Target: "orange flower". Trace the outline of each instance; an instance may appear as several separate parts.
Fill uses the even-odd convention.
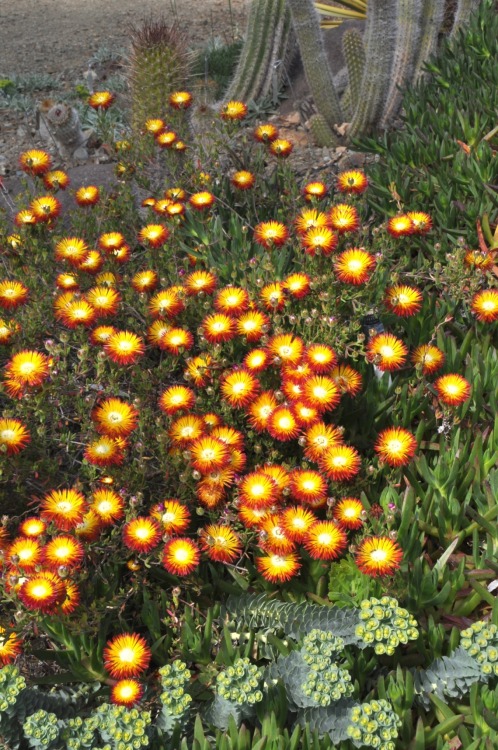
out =
[[[368,188],[368,180],[366,176],[362,171],[356,170],[351,170],[349,171],[340,172],[337,177],[337,190],[340,192],[350,194],[361,194]]]
[[[278,130],[273,124],[267,123],[266,124],[262,124],[256,127],[253,133],[254,137],[257,141],[265,143],[270,142],[278,138]]]
[[[403,466],[410,462],[414,454],[417,447],[417,442],[414,435],[404,428],[387,428],[380,433],[374,447],[380,459],[391,466]]]
[[[245,475],[239,484],[238,489],[241,502],[246,506],[252,508],[267,508],[274,504],[279,498],[279,491],[276,481],[267,474],[260,471],[254,471]]]
[[[159,408],[167,414],[173,414],[178,411],[191,409],[195,402],[195,394],[193,390],[184,386],[177,385],[179,386],[171,386],[162,393],[159,399]]]
[[[27,301],[29,290],[22,282],[14,281],[4,281],[0,282],[0,307],[4,309],[14,309]]]
[[[76,584],[65,578],[63,581],[65,589],[65,597],[60,605],[60,611],[66,615],[70,614],[78,608],[81,599],[79,590]]]
[[[316,516],[309,508],[297,507],[292,506],[285,509],[282,513],[281,518],[283,527],[288,537],[298,543],[303,542],[307,535],[310,528],[317,520]]]
[[[133,679],[121,679],[112,686],[110,699],[113,704],[118,705],[122,705],[126,707],[131,707],[137,704],[141,699],[143,695],[143,687],[139,682]]]
[[[117,330],[115,327],[107,325],[97,326],[91,333],[90,336],[90,342],[95,345],[104,345],[108,340],[111,335],[117,332]]]
[[[151,269],[147,269],[136,273],[133,277],[131,283],[133,288],[140,293],[153,291],[157,286],[159,280],[157,272]]]
[[[249,304],[249,296],[246,290],[242,288],[233,286],[228,286],[219,291],[214,301],[214,307],[220,312],[237,317],[247,309]]]
[[[195,210],[201,211],[210,208],[214,204],[215,198],[213,194],[208,191],[202,191],[196,193],[190,196],[189,203]]]
[[[162,565],[171,575],[186,576],[193,572],[198,566],[200,559],[200,550],[196,543],[188,538],[178,537],[168,541],[164,547],[162,559]]]
[[[36,175],[43,175],[49,170],[52,162],[50,155],[46,151],[35,149],[31,149],[21,154],[19,160],[22,170],[29,174]]]
[[[345,549],[347,545],[347,537],[344,531],[332,521],[317,521],[309,530],[304,543],[305,548],[313,559],[324,560],[331,560],[337,558]]]
[[[356,396],[360,392],[362,385],[362,375],[347,364],[340,364],[331,371],[330,376],[333,380],[341,393],[346,393],[352,397]]]
[[[318,409],[320,412],[332,410],[339,403],[340,397],[339,391],[333,379],[324,375],[315,375],[304,381],[303,388],[303,400],[312,407]]]
[[[49,371],[49,360],[47,356],[37,351],[24,350],[11,357],[5,368],[5,372],[6,378],[14,380],[22,386],[36,386],[41,385],[48,375]]]
[[[19,532],[22,536],[35,539],[45,533],[46,529],[46,523],[41,519],[37,517],[31,517],[24,519],[19,526]]]
[[[486,289],[480,291],[475,294],[472,300],[471,307],[472,311],[479,321],[487,323],[491,323],[498,319],[498,290],[494,289]]]
[[[143,244],[155,248],[162,246],[166,241],[169,235],[169,231],[166,226],[159,224],[149,224],[141,229],[138,234],[138,241]]]
[[[319,413],[318,409],[311,407],[301,399],[293,401],[293,408],[295,415],[300,427],[305,428],[317,422],[319,418]]]
[[[55,256],[57,260],[68,260],[71,265],[78,267],[81,262],[85,259],[89,248],[83,239],[75,237],[61,239],[55,246]]]
[[[212,524],[203,528],[200,533],[200,541],[201,547],[207,554],[209,558],[215,561],[225,563],[233,563],[240,555],[242,548],[240,538],[229,527],[218,524]]]
[[[328,191],[326,185],[322,182],[312,182],[305,185],[302,191],[304,196],[306,200],[318,199],[322,199],[327,195]]]
[[[337,277],[341,282],[359,285],[366,283],[376,264],[375,258],[369,253],[361,248],[351,248],[340,253],[337,257],[334,266],[334,270]]]
[[[250,189],[254,186],[255,180],[254,176],[251,172],[244,170],[240,170],[242,171],[235,172],[231,178],[231,182],[234,187],[242,190],[246,190]]]
[[[175,91],[170,95],[169,100],[170,105],[175,109],[182,110],[189,108],[192,104],[193,100],[192,94],[188,92],[184,91]]]
[[[333,348],[325,344],[317,344],[308,345],[305,353],[305,357],[313,372],[320,373],[320,374],[329,372],[335,365],[337,361],[337,355]]]
[[[284,287],[281,282],[275,282],[266,285],[261,289],[260,296],[261,299],[265,308],[274,312],[282,310],[284,308],[286,299],[285,300]]]
[[[215,274],[209,271],[195,271],[185,278],[184,285],[188,295],[195,295],[200,293],[211,294],[217,286],[217,278]]]
[[[295,549],[295,542],[287,535],[282,523],[280,516],[276,514],[271,514],[259,524],[260,532],[260,539],[259,546],[267,552],[271,553],[284,554],[291,552]]]
[[[13,662],[17,656],[22,652],[22,640],[13,632],[6,636],[6,629],[0,626],[0,667],[2,667]]]
[[[92,288],[86,293],[85,297],[87,301],[95,310],[99,317],[105,317],[113,315],[117,312],[121,298],[121,296],[115,289],[103,286],[97,286]]]
[[[183,301],[180,297],[177,288],[171,288],[157,292],[150,300],[148,304],[148,311],[154,318],[163,317],[173,318],[182,311],[184,310],[185,306]]]
[[[338,242],[338,235],[327,226],[308,229],[301,238],[301,242],[306,254],[313,257],[318,250],[325,256],[329,255],[337,248]]]
[[[277,407],[271,414],[268,420],[267,430],[272,437],[279,441],[287,441],[297,438],[300,432],[300,426],[292,409],[283,405]]]
[[[140,516],[127,522],[123,528],[123,542],[126,547],[140,553],[148,553],[158,545],[162,537],[160,526],[153,518]]]
[[[87,509],[85,497],[79,490],[73,489],[63,489],[59,490],[53,490],[45,495],[40,505],[41,515],[47,522],[53,522],[56,527],[63,531],[68,531],[75,528],[82,520]]]
[[[317,471],[300,469],[296,469],[291,473],[290,492],[293,499],[313,507],[322,507],[326,500],[328,487],[327,482],[323,475]]]
[[[339,428],[332,425],[328,425],[323,422],[319,422],[309,427],[305,434],[304,439],[305,448],[304,452],[307,458],[313,461],[317,461],[329,448],[342,444],[342,433]]]
[[[42,613],[49,614],[55,610],[57,605],[61,604],[65,597],[66,591],[63,580],[54,573],[44,571],[31,576],[21,584],[18,592],[18,596],[20,600],[28,609],[40,611]]]
[[[489,268],[493,265],[493,256],[489,253],[484,252],[480,250],[469,250],[464,257],[464,261],[467,266],[481,270],[485,270]]]
[[[198,416],[192,414],[186,415],[188,416],[181,417],[174,422],[172,424],[169,431],[169,436],[172,442],[177,444],[182,447],[185,447],[204,434],[204,424],[202,419]]]
[[[408,212],[407,215],[411,221],[414,228],[414,233],[419,234],[425,234],[431,230],[432,226],[432,220],[430,216],[426,213],[422,212]]]
[[[103,525],[110,525],[119,520],[124,516],[124,502],[120,495],[108,488],[104,488],[95,490],[92,496],[92,501],[90,506],[90,510],[97,515]]]
[[[276,138],[278,139],[271,140],[269,147],[270,152],[277,157],[286,158],[290,155],[293,149],[293,144],[289,140]]]
[[[112,104],[115,98],[113,94],[108,91],[100,91],[94,93],[90,96],[88,100],[88,104],[91,108],[96,109],[100,109],[105,110],[109,108]]]
[[[434,384],[438,397],[442,403],[451,406],[456,406],[464,402],[470,397],[471,389],[470,383],[461,375],[452,373],[439,377]]]
[[[23,209],[17,213],[14,220],[16,225],[20,227],[25,226],[34,225],[37,221],[36,217],[34,213],[31,209]]]
[[[386,333],[379,333],[370,340],[366,349],[367,360],[375,365],[382,371],[392,371],[401,368],[405,363],[408,350],[403,341],[392,334]]]
[[[355,563],[362,573],[375,577],[387,575],[392,575],[395,571],[399,569],[403,554],[399,545],[386,536],[369,537],[362,540],[355,554]]]
[[[356,530],[362,527],[363,523],[363,516],[365,512],[364,506],[358,498],[348,497],[339,500],[334,507],[333,512],[334,518],[340,527],[349,530]]]
[[[79,206],[90,206],[94,205],[99,201],[100,197],[100,192],[98,187],[93,185],[84,187],[80,187],[75,194],[75,199]]]
[[[228,121],[234,121],[241,120],[245,118],[248,112],[247,106],[243,103],[239,101],[231,100],[225,104],[223,108],[220,113],[221,118]]]
[[[144,353],[145,349],[142,338],[129,331],[118,331],[112,334],[104,345],[104,349],[112,361],[118,364],[132,364],[138,361]]]
[[[7,322],[0,318],[0,344],[6,345],[6,344],[10,343],[15,334],[21,330],[21,326],[13,321]]]
[[[98,405],[94,410],[92,414],[92,418],[96,423],[96,428],[99,433],[115,438],[126,438],[137,427],[138,421],[138,412],[136,408],[130,404],[117,398],[108,398]]]
[[[394,237],[406,236],[414,233],[414,225],[409,216],[405,214],[401,214],[388,220],[387,227],[387,231]]]
[[[98,243],[101,249],[105,251],[107,254],[111,254],[115,251],[120,249],[125,243],[125,239],[121,232],[113,231],[102,234],[99,238]]]
[[[267,368],[269,364],[269,353],[264,349],[257,349],[252,350],[244,357],[243,362],[244,367],[251,372],[260,372]]]
[[[205,475],[224,467],[229,463],[230,457],[229,450],[224,442],[210,436],[204,436],[198,438],[192,442],[189,448],[191,455],[191,461],[193,468]]]
[[[79,270],[85,272],[89,274],[95,274],[99,271],[103,264],[104,260],[100,253],[96,250],[90,250],[84,258],[78,265]]]
[[[84,452],[84,458],[93,465],[102,467],[114,465],[121,465],[124,459],[124,456],[121,447],[115,439],[105,435],[87,445]]]
[[[193,381],[196,386],[200,387],[205,386],[211,377],[210,365],[212,364],[212,358],[206,354],[205,355],[196,357],[188,361],[187,368],[184,375],[186,379]]]
[[[445,360],[444,352],[435,346],[428,344],[417,347],[412,354],[412,361],[415,366],[420,366],[421,370],[424,375],[431,374],[441,368]]]
[[[291,552],[286,554],[271,554],[267,556],[257,557],[255,560],[257,570],[265,579],[273,583],[281,583],[289,580],[297,574],[301,566],[299,562],[298,554]]]
[[[175,499],[167,499],[154,506],[151,510],[151,516],[160,522],[164,534],[177,534],[186,531],[190,523],[190,513],[187,507]]]
[[[267,249],[284,245],[289,236],[288,230],[283,223],[271,220],[273,221],[261,222],[255,226],[254,237],[255,242],[261,245]]]
[[[123,678],[134,677],[146,671],[149,665],[151,657],[151,652],[145,639],[141,636],[137,634],[120,634],[109,640],[106,645],[103,652],[104,664],[106,669],[113,678],[119,679]]]
[[[360,223],[358,211],[355,207],[347,204],[337,204],[330,210],[328,218],[331,227],[341,234],[347,232],[355,231],[359,226]]]
[[[57,190],[59,189],[64,190],[70,183],[70,179],[68,175],[64,171],[60,170],[56,170],[47,172],[43,175],[43,179],[44,185],[47,189],[52,189]]]
[[[223,397],[231,407],[243,407],[252,401],[258,392],[260,387],[259,381],[247,370],[240,369],[232,372],[225,376],[221,381],[221,392]]]
[[[41,563],[42,556],[42,549],[39,542],[35,539],[27,538],[16,538],[7,549],[6,558],[9,563],[24,570],[31,570]]]
[[[360,469],[361,460],[359,454],[353,447],[345,445],[330,446],[320,457],[319,462],[320,467],[332,481],[336,482],[349,481],[357,475]]]
[[[35,198],[30,205],[30,209],[33,213],[38,223],[39,222],[48,222],[57,217],[61,210],[61,204],[59,200],[52,195]]]
[[[385,303],[388,309],[397,315],[404,317],[408,317],[414,315],[421,309],[423,297],[419,289],[405,285],[396,285],[386,290]]]
[[[2,418],[0,421],[0,450],[3,449],[7,455],[13,455],[23,450],[30,441],[30,436],[29,432],[23,423],[17,419]]]
[[[55,317],[63,323],[67,328],[74,329],[79,325],[89,327],[94,321],[97,314],[95,309],[84,299],[80,299],[71,295],[71,298],[67,293],[60,296],[56,299],[54,304],[55,310]]]
[[[75,291],[79,289],[79,286],[77,278],[74,274],[70,273],[62,273],[57,275],[56,282],[56,286],[60,289],[67,291]]]
[[[92,511],[88,511],[83,517],[82,521],[75,528],[75,533],[77,537],[89,542],[95,541],[100,535],[102,528],[102,524],[100,518]]]
[[[173,355],[177,356],[184,352],[189,350],[193,345],[194,341],[192,334],[188,330],[180,328],[171,328],[165,332],[161,337],[159,343],[160,348],[167,351]]]
[[[261,432],[266,430],[270,416],[278,406],[278,403],[272,391],[265,391],[249,405],[248,410],[250,424],[256,431]]]
[[[302,340],[292,334],[278,334],[270,339],[268,346],[269,353],[276,357],[285,364],[289,363],[294,364],[300,362],[304,349],[304,344]]]
[[[254,342],[259,341],[269,328],[270,322],[268,317],[263,313],[257,310],[250,310],[237,319],[236,324],[236,328],[237,334],[244,336],[248,342]]]
[[[165,127],[165,123],[162,119],[157,118],[153,119],[148,119],[145,123],[145,130],[151,134],[155,135],[161,132]]]
[[[316,228],[327,228],[329,225],[329,220],[326,214],[315,209],[306,209],[301,212],[294,222],[297,234],[303,235],[310,230]]]
[[[305,297],[310,291],[310,278],[307,274],[301,273],[295,273],[290,275],[284,280],[283,285],[284,289],[293,297],[297,299]]]
[[[218,343],[230,340],[236,335],[236,330],[234,320],[225,314],[218,313],[209,315],[205,318],[202,324],[202,332],[207,341],[211,343]]]
[[[281,389],[286,398],[287,401],[291,402],[293,408],[295,401],[301,399],[303,390],[303,385],[301,381],[297,380],[293,380],[289,378],[283,378],[281,382]]]
[[[44,549],[44,562],[48,568],[56,571],[60,566],[64,566],[73,569],[80,567],[84,557],[84,549],[82,544],[75,537],[67,535],[61,535],[53,538],[47,543]]]

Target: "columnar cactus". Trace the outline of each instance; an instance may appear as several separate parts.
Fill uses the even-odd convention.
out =
[[[450,35],[454,36],[457,31],[470,20],[471,13],[476,10],[479,5],[480,0],[458,0],[458,2]]]
[[[346,61],[348,76],[347,103],[350,110],[353,111],[357,108],[360,96],[361,84],[363,78],[366,58],[362,34],[356,29],[349,29],[344,32],[342,39],[342,43],[343,53]],[[344,110],[345,108],[344,96],[341,102]]]
[[[424,63],[436,52],[439,34],[442,26],[445,10],[445,4],[440,2],[434,2],[434,0],[422,0],[422,9],[421,13],[422,25],[419,41],[418,50],[414,66],[413,77],[412,81],[416,81],[423,77],[424,73],[423,68]]]

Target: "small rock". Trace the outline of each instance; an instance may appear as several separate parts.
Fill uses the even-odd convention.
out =
[[[79,161],[87,161],[89,157],[89,155],[88,150],[84,147],[79,147],[73,152],[72,157],[74,160]]]

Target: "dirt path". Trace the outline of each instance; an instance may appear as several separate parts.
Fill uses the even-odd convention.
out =
[[[250,0],[0,0],[0,77],[15,74],[47,73],[58,74],[68,70],[86,69],[89,60],[100,47],[125,48],[127,44],[127,27],[151,16],[176,20],[187,29],[191,46],[198,46],[214,37],[233,39],[234,35],[244,30]]]

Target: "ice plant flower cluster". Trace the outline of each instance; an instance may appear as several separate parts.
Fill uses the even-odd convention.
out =
[[[233,665],[224,670],[217,675],[216,682],[216,690],[218,695],[228,701],[240,705],[253,705],[263,700],[263,693],[260,688],[263,676],[263,670],[250,662],[249,658],[245,657],[236,659]]]
[[[494,624],[483,621],[477,621],[461,632],[460,646],[466,650],[470,656],[474,658],[479,665],[483,675],[487,678],[490,676],[498,676],[498,628]]]
[[[401,721],[394,711],[390,703],[383,698],[365,703],[353,708],[350,717],[350,724],[347,730],[348,736],[356,747],[371,747],[377,750],[395,750],[398,733]]]
[[[385,596],[379,599],[375,598],[366,599],[361,602],[359,614],[360,623],[355,630],[355,635],[361,639],[365,645],[373,646],[375,653],[379,655],[383,654],[392,655],[400,644],[406,645],[410,640],[417,640],[419,633],[417,623],[413,616],[404,608],[400,607],[397,600],[391,597]]]

